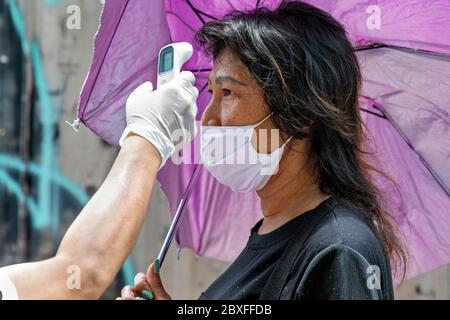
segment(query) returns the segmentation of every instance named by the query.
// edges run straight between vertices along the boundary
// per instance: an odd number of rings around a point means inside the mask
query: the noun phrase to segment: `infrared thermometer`
[[[178,74],[179,74],[184,63],[186,63],[192,56],[193,52],[193,48],[191,44],[187,42],[180,42],[176,43],[170,44],[162,48],[159,53],[158,62],[157,88],[166,83],[170,81]]]
[[[176,75],[180,73],[182,66],[192,57],[193,51],[192,44],[185,42],[171,44],[164,47],[159,51],[157,86],[158,88],[173,79]],[[165,259],[166,254],[175,235],[186,204],[191,195],[199,176],[200,170],[198,165],[194,170],[186,189],[182,196],[178,205],[166,237],[158,255],[160,269]]]

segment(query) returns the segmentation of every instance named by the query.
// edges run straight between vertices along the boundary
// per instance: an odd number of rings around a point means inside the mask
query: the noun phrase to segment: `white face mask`
[[[280,147],[270,153],[258,153],[252,145],[252,137],[255,130],[259,125],[273,114],[269,114],[266,118],[254,125],[240,126],[201,126],[201,139],[202,161],[207,170],[220,182],[229,187],[234,191],[241,192],[247,192],[262,189],[267,183],[272,175],[276,173],[280,161],[285,147],[291,138],[290,138]],[[274,130],[271,133],[271,140],[278,143],[278,131]],[[259,141],[263,140],[267,140],[267,131],[259,130],[260,137]]]

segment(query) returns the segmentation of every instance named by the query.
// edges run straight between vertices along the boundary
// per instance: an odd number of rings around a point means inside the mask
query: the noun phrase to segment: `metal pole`
[[[177,229],[185,205],[189,199],[191,194],[198,179],[200,171],[200,166],[202,165],[197,165],[185,191],[178,205],[175,215],[168,232],[158,255],[159,264],[160,268],[161,268],[167,252],[169,248]]]

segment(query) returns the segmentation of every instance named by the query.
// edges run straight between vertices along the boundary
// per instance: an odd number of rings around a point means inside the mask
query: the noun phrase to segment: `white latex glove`
[[[195,78],[191,72],[183,71],[171,81],[161,86],[157,90],[153,91],[153,86],[151,82],[145,82],[133,91],[128,98],[126,104],[126,112],[127,126],[119,142],[120,146],[128,135],[132,132],[135,134],[143,137],[153,144],[160,153],[162,159],[161,168],[170,156],[184,145],[190,142],[196,135],[196,129],[195,118],[197,111],[196,101],[199,93],[197,88],[194,86]]]

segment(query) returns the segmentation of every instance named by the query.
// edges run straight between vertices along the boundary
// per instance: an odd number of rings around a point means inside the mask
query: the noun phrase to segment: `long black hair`
[[[361,72],[354,49],[347,37],[344,27],[327,13],[306,3],[284,1],[274,10],[259,8],[248,12],[234,11],[221,19],[208,22],[197,32],[196,39],[205,50],[215,58],[225,49],[229,49],[241,60],[263,89],[265,101],[273,113],[273,120],[279,129],[298,139],[311,138],[312,152],[315,156],[315,166],[318,185],[323,193],[336,195],[367,218],[374,232],[391,258],[395,267],[402,265],[404,275],[406,263],[406,255],[401,242],[394,230],[394,221],[384,205],[382,194],[372,181],[371,175],[375,172],[383,174],[370,165],[362,148],[364,136],[358,101],[361,85]]]

